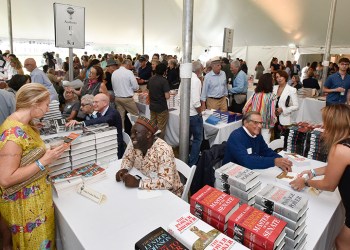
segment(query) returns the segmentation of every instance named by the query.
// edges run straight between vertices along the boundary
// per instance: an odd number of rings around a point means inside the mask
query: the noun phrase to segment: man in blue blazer
[[[90,117],[82,122],[83,126],[88,126],[96,124],[108,123],[109,126],[113,126],[117,128],[118,136],[117,134],[118,144],[118,158],[122,157],[124,152],[124,148],[122,130],[122,122],[121,117],[118,111],[112,107],[109,106],[109,97],[104,94],[100,93],[93,97],[92,105],[93,109],[82,109],[83,113],[88,112],[86,117]],[[66,126],[70,126],[80,123],[74,120],[73,120],[66,124]],[[82,105],[86,106],[92,104],[83,103],[83,97],[81,106]],[[92,116],[93,111],[98,112]]]

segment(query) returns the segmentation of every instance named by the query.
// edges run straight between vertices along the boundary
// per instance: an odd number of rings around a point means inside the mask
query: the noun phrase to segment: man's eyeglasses
[[[253,125],[263,125],[263,122],[262,121],[260,122],[261,121],[249,120],[255,124]]]
[[[90,105],[92,104],[85,104],[81,103],[81,107],[84,107]]]
[[[341,66],[349,66],[349,63],[340,63]]]

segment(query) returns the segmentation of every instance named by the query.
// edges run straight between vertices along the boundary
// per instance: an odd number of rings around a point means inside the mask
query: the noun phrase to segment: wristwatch
[[[133,176],[138,180],[140,180],[138,181],[142,180],[142,177],[138,175]]]

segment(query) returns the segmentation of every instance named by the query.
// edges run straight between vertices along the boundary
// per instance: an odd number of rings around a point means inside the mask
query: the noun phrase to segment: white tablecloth
[[[322,122],[321,108],[325,107],[326,103],[325,101],[321,101],[317,99],[313,98],[300,98],[299,96],[298,100],[299,104],[299,110],[293,113],[292,118],[292,122],[296,122],[307,121],[311,123],[317,124]]]
[[[204,115],[203,118],[204,138],[209,141],[210,146],[216,144],[220,144],[224,141],[227,141],[232,131],[242,126],[242,122],[240,121],[230,123],[226,123],[220,122],[216,125],[213,125],[205,122],[209,115]],[[180,125],[179,108],[169,112],[169,118],[166,130],[165,140],[169,145],[174,146],[178,146],[179,144]]]
[[[336,237],[344,223],[344,210],[338,190],[337,188],[335,192],[330,192],[324,191],[318,196],[311,194],[306,190],[302,191],[301,194],[307,196],[309,200],[308,204],[309,208],[307,212],[306,226],[306,232],[308,235],[306,241],[307,241],[306,250],[331,250]],[[294,190],[288,186],[275,181],[275,177],[282,171],[276,167],[265,169],[266,170],[257,170],[261,173],[262,187],[269,183],[282,187],[289,190]],[[311,161],[310,165],[305,167],[299,167],[293,166],[293,171],[298,173],[306,169],[317,168],[325,165],[326,163],[312,160]]]
[[[241,121],[234,122],[230,123],[224,123],[220,122],[216,125],[212,125],[205,122],[209,115],[203,115],[204,134],[204,138],[209,141],[210,146],[216,144],[220,144],[223,142],[228,140],[228,138],[232,131],[242,126]],[[174,147],[180,146],[179,145],[180,123],[180,119],[179,115],[180,111],[180,107],[176,107],[175,109],[170,109],[168,122],[166,129],[165,140],[168,144]],[[148,118],[150,117],[149,105],[144,104],[136,102],[140,112]]]
[[[91,249],[134,249],[134,243],[152,230],[160,226],[166,229],[169,223],[189,210],[189,204],[185,202],[167,190],[161,191],[161,196],[149,199],[139,199],[138,194],[139,190],[135,188],[126,188],[123,183],[116,183],[115,174],[120,166],[120,160],[109,164],[107,171],[108,178],[97,183],[89,185],[95,190],[108,196],[105,203],[99,205],[74,192],[66,193],[58,197],[54,195],[54,201],[56,209],[56,218],[63,247],[68,250]],[[318,196],[311,195],[306,190],[301,193],[309,198],[306,223],[307,243],[305,250],[331,250],[336,236],[344,223],[344,211],[338,189],[334,192],[323,192]],[[292,190],[288,186],[275,182],[274,176],[281,172],[278,168],[275,167],[260,171],[263,188],[268,182]],[[305,169],[315,168],[325,165],[321,162],[313,161],[309,167],[294,167],[293,172],[300,172]]]
[[[134,244],[146,234],[160,226],[166,229],[170,222],[189,210],[189,204],[167,190],[160,191],[162,196],[148,199],[142,199],[138,198],[139,189],[135,188],[126,188],[122,182],[117,183],[115,180],[115,174],[120,167],[121,160],[109,164],[110,166],[107,170],[108,178],[99,182],[89,185],[93,189],[106,195],[108,199],[100,205],[74,192],[66,193],[58,197],[54,194],[55,211],[63,248],[67,250],[75,250],[84,249],[88,250],[105,249],[118,249],[123,250],[134,249]]]

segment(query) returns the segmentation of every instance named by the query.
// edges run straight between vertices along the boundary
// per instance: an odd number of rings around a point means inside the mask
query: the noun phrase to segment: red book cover
[[[221,222],[225,223],[232,214],[232,213],[238,209],[239,205],[239,199],[233,196],[229,195],[210,186],[206,185],[196,193],[190,198],[190,205],[200,212],[203,212]]]
[[[244,238],[264,248],[273,250],[277,246],[283,241],[283,237],[285,236],[284,229],[287,223],[273,216],[267,214],[259,210],[245,204],[243,204],[237,211],[232,214],[228,221],[228,236],[232,237],[236,240],[240,242],[244,242]]]
[[[221,222],[216,219],[212,217],[207,215],[207,214],[197,210],[193,207],[191,205],[190,210],[191,214],[195,215],[198,218],[212,226],[218,230],[224,233],[226,231],[227,227],[227,223]]]

